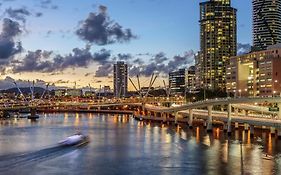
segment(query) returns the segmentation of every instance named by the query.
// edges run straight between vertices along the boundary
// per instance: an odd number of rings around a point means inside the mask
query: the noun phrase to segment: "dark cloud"
[[[95,77],[106,77],[110,75],[108,74],[112,74],[113,70],[113,63],[108,63],[104,64],[98,67],[98,69],[95,73]]]
[[[41,12],[37,12],[36,14],[35,12],[35,17],[39,17],[43,16],[43,13]]]
[[[100,50],[100,51],[93,54],[90,52],[90,48],[88,45],[87,47],[82,49],[78,48],[74,48],[70,54],[62,56],[63,55],[54,55],[53,52],[39,50],[32,52],[34,51],[29,51],[27,54],[19,63],[13,64],[13,71],[14,73],[23,72],[49,72],[62,71],[68,68],[76,68],[78,67],[83,68],[87,68],[92,62],[103,63],[107,61],[110,56],[110,52],[104,49]]]
[[[153,61],[157,64],[163,63],[164,62],[168,60],[168,59],[164,53],[162,52],[159,53],[154,56],[154,58],[152,58],[152,62]]]
[[[251,50],[251,45],[250,44],[246,44],[238,43],[237,46],[237,55],[242,55],[250,52]]]
[[[7,18],[4,18],[2,26],[2,31],[0,35],[0,59],[7,59],[12,57],[16,54],[22,51],[23,48],[22,47],[20,42],[16,42],[14,38],[22,33],[22,31],[18,22],[12,20]]]
[[[17,80],[9,76],[8,76],[6,77],[4,78],[6,79],[1,79],[0,82],[0,89],[6,89],[13,88],[15,87],[14,83],[16,80],[18,87],[30,87],[31,83],[31,81],[25,80],[20,80],[22,79]],[[33,82],[35,82],[35,86],[38,87],[46,88],[46,85],[49,83],[44,81],[44,80],[37,79]],[[57,88],[53,85],[50,85],[49,88],[50,89],[54,89]]]
[[[107,13],[107,8],[104,6],[99,6],[99,13],[90,13],[88,17],[85,21],[83,21],[76,33],[82,40],[99,45],[103,45],[112,44],[117,42],[121,43],[131,41],[129,40],[133,39],[137,37],[132,33],[130,29],[123,29],[123,27],[119,24],[110,19],[110,18]]]
[[[178,55],[173,57],[174,58],[170,60],[167,65],[165,71],[166,69],[166,73],[168,73],[177,69],[182,68],[187,68],[187,64],[188,65],[194,64],[194,56],[195,54],[193,50],[191,50],[187,52],[182,56]]]
[[[29,10],[28,11],[26,7],[22,7],[22,8],[15,9],[9,8],[5,10],[5,13],[9,16],[7,17],[14,19],[14,20],[23,21],[21,22],[26,23],[26,17],[31,15],[31,12]]]
[[[58,6],[53,4],[51,0],[41,0],[40,3],[40,7],[46,9],[54,9],[54,10],[58,9]]]
[[[191,49],[190,51],[186,52],[183,56],[177,55],[171,58],[168,58],[165,54],[161,52],[157,54],[151,58],[149,63],[145,64],[139,60],[132,60],[135,64],[131,66],[129,72],[130,76],[142,75],[145,76],[150,76],[154,73],[160,73],[167,74],[172,71],[176,70],[180,68],[186,68],[190,65],[194,64],[194,53]]]
[[[131,59],[132,59],[132,55],[130,54],[119,54],[118,55],[117,54],[118,60],[123,61],[127,61]]]

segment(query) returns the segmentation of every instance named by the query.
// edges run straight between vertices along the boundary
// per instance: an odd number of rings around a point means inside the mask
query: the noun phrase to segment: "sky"
[[[155,84],[161,85],[162,81],[167,79],[167,72],[182,68],[186,68],[194,63],[194,55],[199,49],[199,4],[203,0],[99,0],[0,0],[0,21],[0,69],[1,73],[0,90],[13,86],[11,81],[21,79],[21,82],[33,81],[51,83],[60,86],[74,87],[75,81],[78,88],[90,85],[97,88],[101,85],[112,85],[112,66],[118,60],[126,62],[129,66],[129,75],[134,81],[137,74],[141,75],[141,85],[147,86],[152,72],[160,75]],[[247,48],[252,41],[251,6],[251,0],[232,0],[232,6],[237,9],[237,19],[238,41],[240,49]]]

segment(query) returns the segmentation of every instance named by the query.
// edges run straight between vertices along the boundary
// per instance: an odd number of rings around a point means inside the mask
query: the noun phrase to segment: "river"
[[[251,174],[255,175],[260,174],[281,174],[281,141],[275,137],[270,135],[267,130],[257,130],[254,138],[251,138],[248,132],[242,130],[236,130],[229,138],[223,131],[215,127],[213,133],[207,133],[203,127],[195,127],[192,131],[184,126],[170,126],[146,122],[137,121],[128,115],[59,113],[57,114],[42,114],[39,120],[35,122],[25,119],[0,120],[0,174],[16,174],[42,175],[57,174],[61,175],[76,174],[112,175],[143,174],[151,175],[188,174],[201,175],[205,174],[214,175],[227,174],[231,175],[240,174]],[[59,147],[57,142],[78,131],[79,131],[89,136],[91,141],[87,145],[80,147]],[[269,160],[263,158],[265,154],[272,155],[273,159]]]

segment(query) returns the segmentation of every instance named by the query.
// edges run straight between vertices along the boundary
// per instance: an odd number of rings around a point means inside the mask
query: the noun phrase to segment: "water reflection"
[[[28,168],[30,164],[25,164],[25,168],[18,166],[4,173],[9,174],[60,174],[59,170],[63,168],[67,173],[82,174],[119,174],[241,174],[242,167],[244,174],[279,174],[281,163],[280,154],[281,150],[279,146],[281,143],[276,136],[271,135],[268,130],[259,130],[255,131],[255,136],[251,137],[249,131],[239,130],[234,130],[232,135],[228,136],[219,128],[214,128],[212,133],[207,133],[203,127],[197,125],[193,130],[181,125],[175,126],[153,123],[145,121],[137,121],[127,115],[104,115],[69,113],[62,114],[45,114],[38,122],[32,123],[26,119],[0,120],[0,166],[3,156],[6,156],[4,161],[9,161],[10,155],[25,154],[32,152],[43,153],[46,147],[53,146],[60,140],[73,133],[78,129],[83,132],[88,134],[92,141],[85,147],[68,152],[62,152],[58,150],[56,154],[39,162],[32,162],[32,170]],[[264,154],[274,155],[274,160],[269,160],[263,159]]]

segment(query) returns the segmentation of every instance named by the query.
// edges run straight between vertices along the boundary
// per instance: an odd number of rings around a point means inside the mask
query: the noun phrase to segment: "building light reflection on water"
[[[272,138],[271,133],[269,133],[268,138],[268,154],[271,155],[272,155]]]
[[[225,164],[226,163],[228,162],[229,148],[229,143],[228,142],[230,141],[226,140],[224,144],[221,146],[223,147],[222,150],[222,160]]]
[[[196,143],[199,143],[200,141],[200,128],[198,127],[196,127]]]
[[[68,121],[68,113],[64,113],[64,118],[63,122],[65,125]]]
[[[79,114],[80,113],[75,113],[75,117],[74,126],[79,126],[80,121]]]
[[[211,145],[210,135],[208,133],[207,135],[203,137],[203,139],[202,143],[208,146],[212,146]]]
[[[220,135],[220,128],[216,128],[215,131],[214,136],[215,134],[215,139],[219,139]]]

